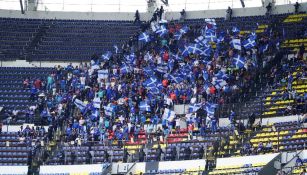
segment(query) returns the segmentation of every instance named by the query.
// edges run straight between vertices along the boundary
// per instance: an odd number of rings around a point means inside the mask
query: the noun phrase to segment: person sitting
[[[266,152],[270,152],[272,150],[273,144],[271,140],[270,139],[268,143],[267,143],[265,148]]]
[[[262,142],[259,142],[258,146],[257,151],[258,154],[262,152],[264,148],[264,146]]]
[[[303,161],[302,160],[298,155],[296,161],[295,165],[296,167],[301,166],[303,165]]]

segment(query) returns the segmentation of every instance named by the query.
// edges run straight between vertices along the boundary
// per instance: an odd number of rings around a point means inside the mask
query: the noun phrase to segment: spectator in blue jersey
[[[217,121],[216,117],[212,117],[214,118],[211,118],[211,129],[212,133],[213,133],[217,132]]]

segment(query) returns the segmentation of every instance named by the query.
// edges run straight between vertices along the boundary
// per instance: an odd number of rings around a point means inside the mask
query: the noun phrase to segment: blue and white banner
[[[112,104],[108,104],[107,106],[104,106],[105,115],[110,116],[112,116],[114,111],[114,106],[113,108]]]
[[[175,116],[175,112],[167,108],[165,108],[164,111],[164,113],[162,117],[164,118],[162,119],[165,119],[171,122],[172,121],[173,121],[176,115]]]
[[[97,97],[93,99],[93,106],[96,108],[100,109],[100,106],[101,102],[100,98]]]
[[[83,111],[85,109],[86,105],[84,102],[78,99],[76,99],[75,98],[74,103],[80,110],[81,111]]]
[[[232,39],[232,42],[231,40],[230,44],[234,49],[241,50],[241,43],[240,39]]]
[[[149,112],[151,111],[151,108],[147,101],[141,101],[139,105],[139,107],[140,111],[144,111]]]
[[[109,75],[109,71],[106,69],[102,69],[104,70],[98,70],[98,78],[103,79],[107,79]]]
[[[138,40],[146,43],[150,41],[150,35],[146,32],[142,33],[139,35],[139,36]]]
[[[111,58],[112,54],[110,51],[107,51],[106,53],[101,56],[101,58],[103,61],[107,61]]]
[[[238,68],[243,68],[245,64],[246,61],[244,57],[242,57],[239,55],[235,55],[233,58],[233,64]]]
[[[243,47],[246,49],[250,49],[256,46],[256,42],[254,38],[248,38],[248,39],[242,42]]]

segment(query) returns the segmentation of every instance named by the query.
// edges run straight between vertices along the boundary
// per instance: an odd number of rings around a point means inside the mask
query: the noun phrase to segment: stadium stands
[[[2,119],[4,119],[10,116],[11,118],[11,123],[19,124],[28,123],[33,123],[34,119],[29,114],[35,111],[30,112],[31,107],[38,105],[38,101],[36,97],[31,98],[31,94],[35,91],[36,96],[40,95],[39,94],[39,90],[44,93],[43,88],[34,90],[34,83],[38,78],[41,82],[46,81],[47,75],[51,73],[53,69],[51,68],[34,68],[12,67],[1,67],[0,70],[1,75],[0,76],[0,105],[5,109],[6,113]],[[25,86],[25,81],[27,82]],[[29,121],[31,118],[31,122]]]
[[[69,65],[65,67],[44,68],[0,67],[0,104],[5,110],[2,120],[8,124],[12,123],[17,124],[34,123],[42,126],[35,128],[26,127],[18,132],[2,132],[0,139],[0,165],[23,165],[44,164],[46,169],[40,174],[73,174],[68,172],[52,173],[52,167],[71,166],[69,172],[75,165],[96,164],[96,169],[91,172],[74,172],[78,174],[96,174],[109,170],[111,163],[132,163],[131,167],[124,170],[140,174],[201,174],[205,172],[211,174],[257,174],[269,166],[270,161],[277,159],[281,152],[290,152],[306,149],[307,132],[304,120],[279,122],[258,126],[246,124],[252,113],[257,118],[294,115],[306,113],[306,67],[304,53],[299,53],[306,44],[306,14],[282,14],[271,16],[271,20],[264,16],[235,17],[230,21],[221,18],[213,19],[189,19],[182,23],[177,21],[164,24],[155,24],[145,30],[129,21],[49,20],[0,18],[1,40],[0,60],[23,59],[45,61],[86,61],[78,66]],[[174,105],[188,105],[190,111],[185,111],[186,115],[175,115]],[[183,167],[184,162],[200,160],[202,166]],[[294,174],[302,173],[306,165],[302,164],[291,170]],[[221,118],[228,118],[228,124],[219,124]],[[177,167],[170,167],[171,162],[178,162]],[[291,58],[294,52],[298,52],[296,60]],[[43,129],[43,125],[49,125],[48,132]],[[143,166],[138,169],[136,161]],[[291,27],[295,22],[296,28]]]
[[[138,26],[133,24],[131,21],[114,21],[64,20],[51,20],[29,19],[20,19],[0,18],[1,28],[1,50],[0,55],[2,60],[14,60],[18,59],[39,60],[50,60],[89,61],[93,54],[101,54],[106,51],[114,50],[113,45],[117,45],[119,47],[132,36],[138,30]]]

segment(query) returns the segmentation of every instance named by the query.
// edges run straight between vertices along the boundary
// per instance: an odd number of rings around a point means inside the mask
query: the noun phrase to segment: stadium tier
[[[0,174],[85,175],[111,174],[144,175],[168,174],[173,175],[214,175],[239,174],[248,175],[255,174],[264,175],[306,174],[307,147],[307,97],[306,74],[307,16],[305,12],[293,14],[284,10],[275,14],[238,16],[233,17],[227,13],[226,18],[170,19],[164,21],[163,10],[156,12],[150,21],[112,20],[33,19],[0,17],[0,61]]]

